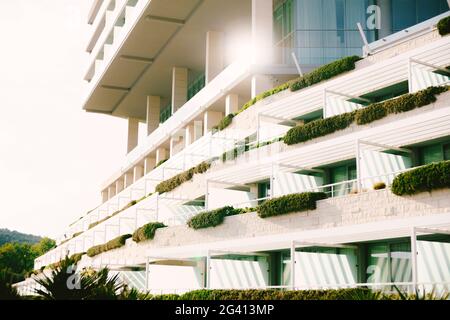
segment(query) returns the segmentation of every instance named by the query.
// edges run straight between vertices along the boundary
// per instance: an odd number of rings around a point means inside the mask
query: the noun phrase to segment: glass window
[[[422,164],[428,164],[434,162],[438,162],[443,160],[442,144],[435,144],[433,145],[427,146],[422,148]]]
[[[446,0],[391,0],[392,14],[392,23],[394,32],[400,31],[438,15],[448,10],[448,5]]]
[[[450,144],[447,144],[443,146],[444,152],[444,160],[450,160]]]
[[[411,250],[410,243],[406,242],[404,243],[390,244],[390,253],[391,261],[390,259],[391,267],[390,265],[391,273],[391,282],[408,282],[412,281],[411,256]]]
[[[261,182],[263,183],[258,183],[258,198],[264,198],[270,195],[270,183],[268,182]],[[260,203],[262,202],[264,201],[260,201]]]

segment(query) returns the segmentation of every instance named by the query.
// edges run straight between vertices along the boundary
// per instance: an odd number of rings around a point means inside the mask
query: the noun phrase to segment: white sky
[[[89,27],[86,22],[91,0],[0,0],[0,228],[14,229],[23,232],[55,237],[61,233],[68,224],[100,203],[100,184],[110,175],[119,169],[125,150],[126,121],[109,116],[87,113],[80,107],[84,96],[83,74],[87,65],[87,55],[84,50],[89,32]]]

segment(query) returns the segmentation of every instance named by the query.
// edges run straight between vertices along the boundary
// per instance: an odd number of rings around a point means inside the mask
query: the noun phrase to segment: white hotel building
[[[131,234],[138,228],[150,222],[163,222],[167,227],[158,229],[153,239],[136,243],[130,237],[124,246],[90,257],[84,254],[77,268],[107,266],[131,285],[152,292],[179,292],[202,288],[328,288],[366,286],[389,288],[392,284],[445,287],[450,284],[450,188],[408,196],[394,196],[389,187],[399,173],[433,162],[450,160],[450,92],[440,94],[434,103],[400,114],[394,114],[365,125],[356,125],[306,142],[289,145],[277,140],[293,127],[363,108],[370,103],[380,102],[430,87],[448,85],[450,80],[450,36],[441,36],[436,28],[437,22],[450,14],[448,1],[442,0],[94,0],[88,18],[92,33],[85,49],[90,53],[84,80],[89,83],[82,107],[85,111],[123,118],[128,123],[127,148],[123,164],[101,187],[101,204],[67,227],[57,247],[34,261],[36,270],[125,234]],[[230,205],[239,208],[251,208],[270,198],[311,191],[325,191],[329,198],[317,201],[317,209],[264,218],[253,212],[226,217],[220,226],[194,230],[185,224],[190,218],[202,212]],[[224,116],[234,113],[255,96],[328,63],[352,55],[361,56],[354,69],[297,91],[285,90],[261,100],[235,116],[230,125],[220,131],[215,128]],[[211,162],[211,169],[165,193],[154,192],[156,185],[203,162]],[[372,13],[380,13],[377,29],[368,26]],[[238,153],[222,158],[223,153],[236,147]],[[374,190],[373,185],[384,181],[386,189]],[[133,206],[128,203],[144,198]]]

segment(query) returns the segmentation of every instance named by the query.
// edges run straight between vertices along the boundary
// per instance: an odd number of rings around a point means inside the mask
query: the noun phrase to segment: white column
[[[139,180],[139,179],[143,177],[144,173],[144,167],[140,166],[135,166],[134,169],[134,176],[133,181],[135,182]]]
[[[110,199],[116,195],[116,186],[115,184],[108,187],[108,198]]]
[[[130,118],[128,120],[128,131],[127,150],[127,154],[131,151],[137,146],[138,142],[138,137],[139,123],[138,119]]]
[[[380,8],[380,20],[381,18],[380,24],[381,28],[382,29],[378,30],[378,35],[380,39],[392,34],[393,30],[392,29],[392,17],[391,4],[391,0],[378,0],[377,3]]]
[[[223,113],[222,112],[214,111],[205,111],[204,116],[204,134],[206,134],[212,130],[212,126],[213,127],[219,123],[223,117]]]
[[[225,115],[227,115],[238,112],[239,107],[239,96],[236,94],[229,94],[226,96],[225,103]]]
[[[259,64],[268,64],[272,63],[273,51],[273,0],[252,0],[252,46],[254,63]]]
[[[174,113],[181,107],[186,103],[187,99],[188,74],[188,69],[184,68],[174,67],[172,70],[172,113]]]
[[[207,84],[219,74],[223,70],[224,66],[224,43],[223,45],[224,34],[221,32],[212,31],[208,31],[206,35],[206,54],[205,77],[205,83]]]
[[[177,153],[182,150],[182,146],[184,146],[184,133],[186,132],[182,131],[184,132],[179,132],[170,138],[170,148],[169,152],[171,158],[173,156]]]
[[[109,196],[108,193],[108,189],[106,189],[101,192],[102,199],[102,203],[106,202],[109,198],[107,197]]]
[[[144,170],[145,174],[147,174],[152,171],[156,164],[156,158],[154,157],[146,157],[144,160]]]
[[[258,95],[273,88],[274,85],[271,77],[266,75],[253,75],[251,81],[251,97],[252,99],[256,97]]]
[[[146,114],[147,128],[147,135],[150,135],[159,126],[160,114],[161,100],[159,96],[147,96],[147,110]]]
[[[156,150],[156,164],[160,163],[159,162],[168,158],[167,149],[161,147]]]
[[[255,64],[262,65],[273,64],[273,54],[273,0],[252,0],[252,39],[253,61]],[[273,88],[273,82],[271,78],[265,75],[253,75],[251,83],[251,97],[253,98],[259,94],[272,88]]]
[[[118,179],[115,183],[116,189],[116,194],[120,193],[124,188],[124,182],[123,178]]]
[[[134,181],[134,176],[133,171],[128,171],[130,172],[125,173],[124,178],[125,184],[125,188],[126,188],[132,185]]]
[[[203,133],[203,121],[197,120],[195,121],[194,122],[194,141],[202,137]]]
[[[189,124],[189,125],[185,127],[185,147],[186,147],[191,144],[191,143],[195,141],[194,130],[194,124]]]

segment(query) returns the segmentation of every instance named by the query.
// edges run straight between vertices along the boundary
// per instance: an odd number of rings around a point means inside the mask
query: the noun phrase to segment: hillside
[[[40,241],[41,237],[29,234],[26,234],[15,231],[13,231],[6,229],[0,229],[0,246],[4,244],[5,243],[11,242],[30,243],[36,243]]]

